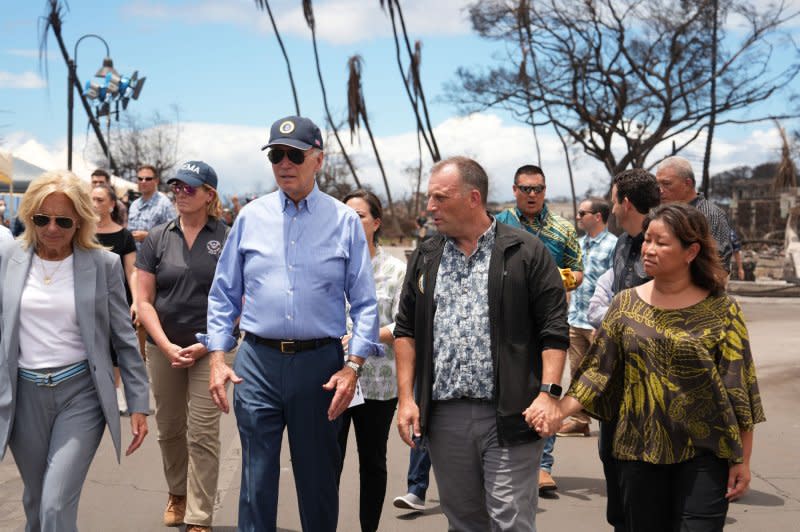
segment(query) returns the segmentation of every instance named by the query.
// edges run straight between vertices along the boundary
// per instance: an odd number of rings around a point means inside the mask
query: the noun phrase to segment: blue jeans
[[[540,469],[545,471],[551,473],[554,462],[553,452],[554,446],[556,439],[556,435],[548,437],[545,441],[544,448],[541,459],[540,464]]]
[[[415,495],[424,501],[429,484],[429,475],[431,467],[431,461],[427,450],[412,448],[410,452],[409,468],[407,477],[408,487],[408,492]]]
[[[337,436],[341,425],[341,417],[333,421],[327,420],[327,410],[334,393],[323,390],[322,386],[343,364],[342,345],[337,341],[312,350],[286,354],[246,338],[240,346],[233,369],[244,381],[234,387],[234,408],[242,446],[242,471],[238,529],[242,532],[274,532],[276,528],[281,443],[284,427],[288,431],[290,450],[302,527],[304,531],[334,532],[337,526],[339,504],[337,480],[341,457]]]

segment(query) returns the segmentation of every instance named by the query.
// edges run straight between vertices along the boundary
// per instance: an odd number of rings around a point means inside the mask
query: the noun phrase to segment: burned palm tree
[[[792,159],[790,143],[785,130],[780,125],[776,119],[775,122],[778,128],[782,139],[781,157],[772,185],[773,191],[781,191],[791,188],[796,188],[798,185],[798,174],[797,169]]]
[[[267,11],[272,27],[281,50],[286,64],[297,115],[300,116],[301,114],[296,88],[293,77],[290,61],[280,34],[279,32],[268,0],[255,0],[257,7]]]
[[[403,23],[402,27],[406,48],[410,58],[408,74],[404,72],[396,15],[403,16],[398,0],[380,0],[381,9],[387,10],[391,21],[395,46],[397,64],[404,84],[405,89],[415,115],[418,133],[424,141],[435,163],[441,159],[432,129],[427,114],[427,106],[425,112],[428,128],[424,127],[419,108],[420,103],[424,103],[424,96],[420,76],[421,54],[421,41],[416,41],[413,53]]]
[[[328,123],[332,130],[339,146],[342,154],[351,172],[356,185],[359,189],[362,186],[358,178],[355,168],[350,159],[340,138],[338,130],[332,118],[328,105],[326,92],[321,70],[316,37],[316,32],[312,1],[310,0],[303,0],[302,4],[305,19],[311,31],[316,67],[322,93],[325,112]]]
[[[362,122],[369,137],[384,184],[390,213],[395,223],[398,223],[394,210],[393,202],[388,181],[371,129],[369,122],[362,90],[361,77],[361,72],[363,60],[359,55],[354,55],[348,61],[348,68],[349,72],[347,96],[348,98],[348,124],[350,128],[351,136],[351,144],[354,135],[358,130]]]

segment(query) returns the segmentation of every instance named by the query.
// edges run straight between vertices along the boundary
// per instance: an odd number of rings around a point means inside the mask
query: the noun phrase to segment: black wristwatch
[[[357,378],[360,377],[363,369],[362,365],[359,364],[351,360],[347,360],[345,363],[345,367],[346,366],[353,370],[356,374]]]
[[[555,398],[560,398],[563,392],[562,387],[558,384],[554,384],[542,384],[540,387],[540,392],[546,392],[551,396]]]

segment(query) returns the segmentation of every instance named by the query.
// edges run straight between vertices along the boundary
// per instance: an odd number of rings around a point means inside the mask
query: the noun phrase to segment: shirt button
[[[295,245],[295,241],[293,239],[291,242],[292,245]]]
[[[292,318],[292,316],[290,315],[288,315],[286,316],[287,320],[291,320]]]
[[[293,290],[291,289],[287,289],[287,294],[290,294],[290,296],[293,292]]]

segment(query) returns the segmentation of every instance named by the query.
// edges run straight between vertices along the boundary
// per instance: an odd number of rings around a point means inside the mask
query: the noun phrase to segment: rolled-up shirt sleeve
[[[346,218],[349,226],[349,259],[346,266],[345,279],[345,293],[350,305],[350,316],[353,322],[353,330],[349,345],[350,353],[354,356],[365,358],[372,356],[384,356],[383,346],[379,342],[379,324],[377,302],[371,260],[367,243],[360,220],[355,216]]]
[[[607,311],[612,298],[613,268],[611,268],[598,278],[593,295],[590,299],[587,314],[587,320],[595,329],[599,328]]]
[[[215,275],[209,294],[207,318],[207,335],[197,334],[198,341],[204,344],[209,351],[230,351],[236,345],[237,339],[233,333],[236,321],[242,310],[242,297],[244,292],[243,279],[244,258],[240,251],[239,244],[243,224],[239,223],[242,218],[237,218],[230,232],[217,264]]]

